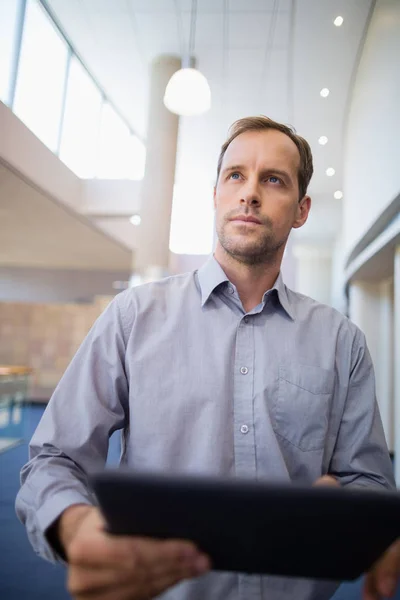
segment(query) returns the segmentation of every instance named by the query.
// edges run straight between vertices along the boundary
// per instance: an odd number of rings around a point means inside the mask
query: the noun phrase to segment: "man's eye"
[[[276,183],[281,183],[281,181],[278,177],[274,176],[269,176],[268,179],[270,182],[275,184]]]
[[[235,179],[236,180],[240,178],[240,174],[236,172],[232,173],[231,172],[230,177],[231,179]]]

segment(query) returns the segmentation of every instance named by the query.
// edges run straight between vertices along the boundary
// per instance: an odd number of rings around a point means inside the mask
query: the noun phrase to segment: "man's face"
[[[288,136],[279,131],[271,129],[264,131],[252,131],[241,134],[232,141],[224,156],[219,177],[214,193],[214,203],[216,211],[216,224],[219,243],[226,252],[237,260],[249,264],[268,262],[276,257],[279,250],[283,250],[292,227],[299,227],[306,221],[310,206],[310,199],[306,196],[299,204],[298,172],[300,157],[297,147]]]

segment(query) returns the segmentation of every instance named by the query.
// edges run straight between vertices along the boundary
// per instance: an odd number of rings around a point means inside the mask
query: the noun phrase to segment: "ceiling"
[[[0,162],[0,266],[39,267],[66,269],[97,270],[108,270],[113,271],[130,270],[132,252],[121,244],[111,239],[101,232],[87,219],[71,212],[25,181]]]
[[[317,202],[342,203],[333,199],[333,193],[342,188],[344,133],[345,118],[354,70],[358,62],[358,55],[373,0],[198,0],[195,45],[196,66],[207,76],[212,92],[212,109],[200,117],[181,118],[176,183],[190,186],[193,181],[204,181],[206,187],[214,181],[217,156],[230,124],[237,118],[260,113],[293,125],[310,143],[314,154],[315,172],[309,191]],[[87,67],[139,135],[145,140],[146,132],[149,77],[149,63],[159,54],[184,54],[188,48],[191,0],[58,0],[47,0],[47,4]],[[321,98],[319,91],[326,86],[331,92],[327,99]],[[333,21],[340,14],[345,20],[341,27],[334,26]],[[317,144],[321,135],[329,137],[325,147]],[[325,172],[329,166],[336,170],[334,177],[328,177]]]

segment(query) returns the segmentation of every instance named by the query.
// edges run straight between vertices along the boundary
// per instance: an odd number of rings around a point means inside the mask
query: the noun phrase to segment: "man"
[[[394,596],[400,577],[400,539],[392,545],[375,565],[367,575],[364,586],[364,600],[379,600],[382,598],[390,598]]]
[[[313,171],[311,150],[307,142],[287,127],[262,116],[236,121],[227,142],[222,147],[214,196],[218,237],[215,254],[200,270],[131,289],[117,296],[93,327],[58,386],[31,441],[31,459],[22,472],[22,487],[17,499],[17,510],[37,551],[51,560],[63,555],[68,561],[68,586],[75,599],[144,600],[165,592],[162,598],[177,600],[329,599],[337,585],[325,582],[211,572],[209,559],[188,542],[145,540],[133,537],[115,538],[104,533],[103,522],[86,483],[86,473],[105,464],[109,435],[122,428],[122,464],[141,469],[242,476],[257,479],[308,483],[337,481],[344,485],[381,489],[394,487],[392,471],[375,397],[373,369],[363,334],[340,313],[286,288],[279,271],[290,229],[301,227],[307,220],[311,201],[306,192]]]

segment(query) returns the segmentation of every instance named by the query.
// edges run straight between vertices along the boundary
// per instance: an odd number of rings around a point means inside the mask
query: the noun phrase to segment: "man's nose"
[[[246,186],[243,187],[241,191],[242,192],[240,201],[242,205],[255,206],[260,206],[261,202],[261,199],[257,183],[248,181]]]

